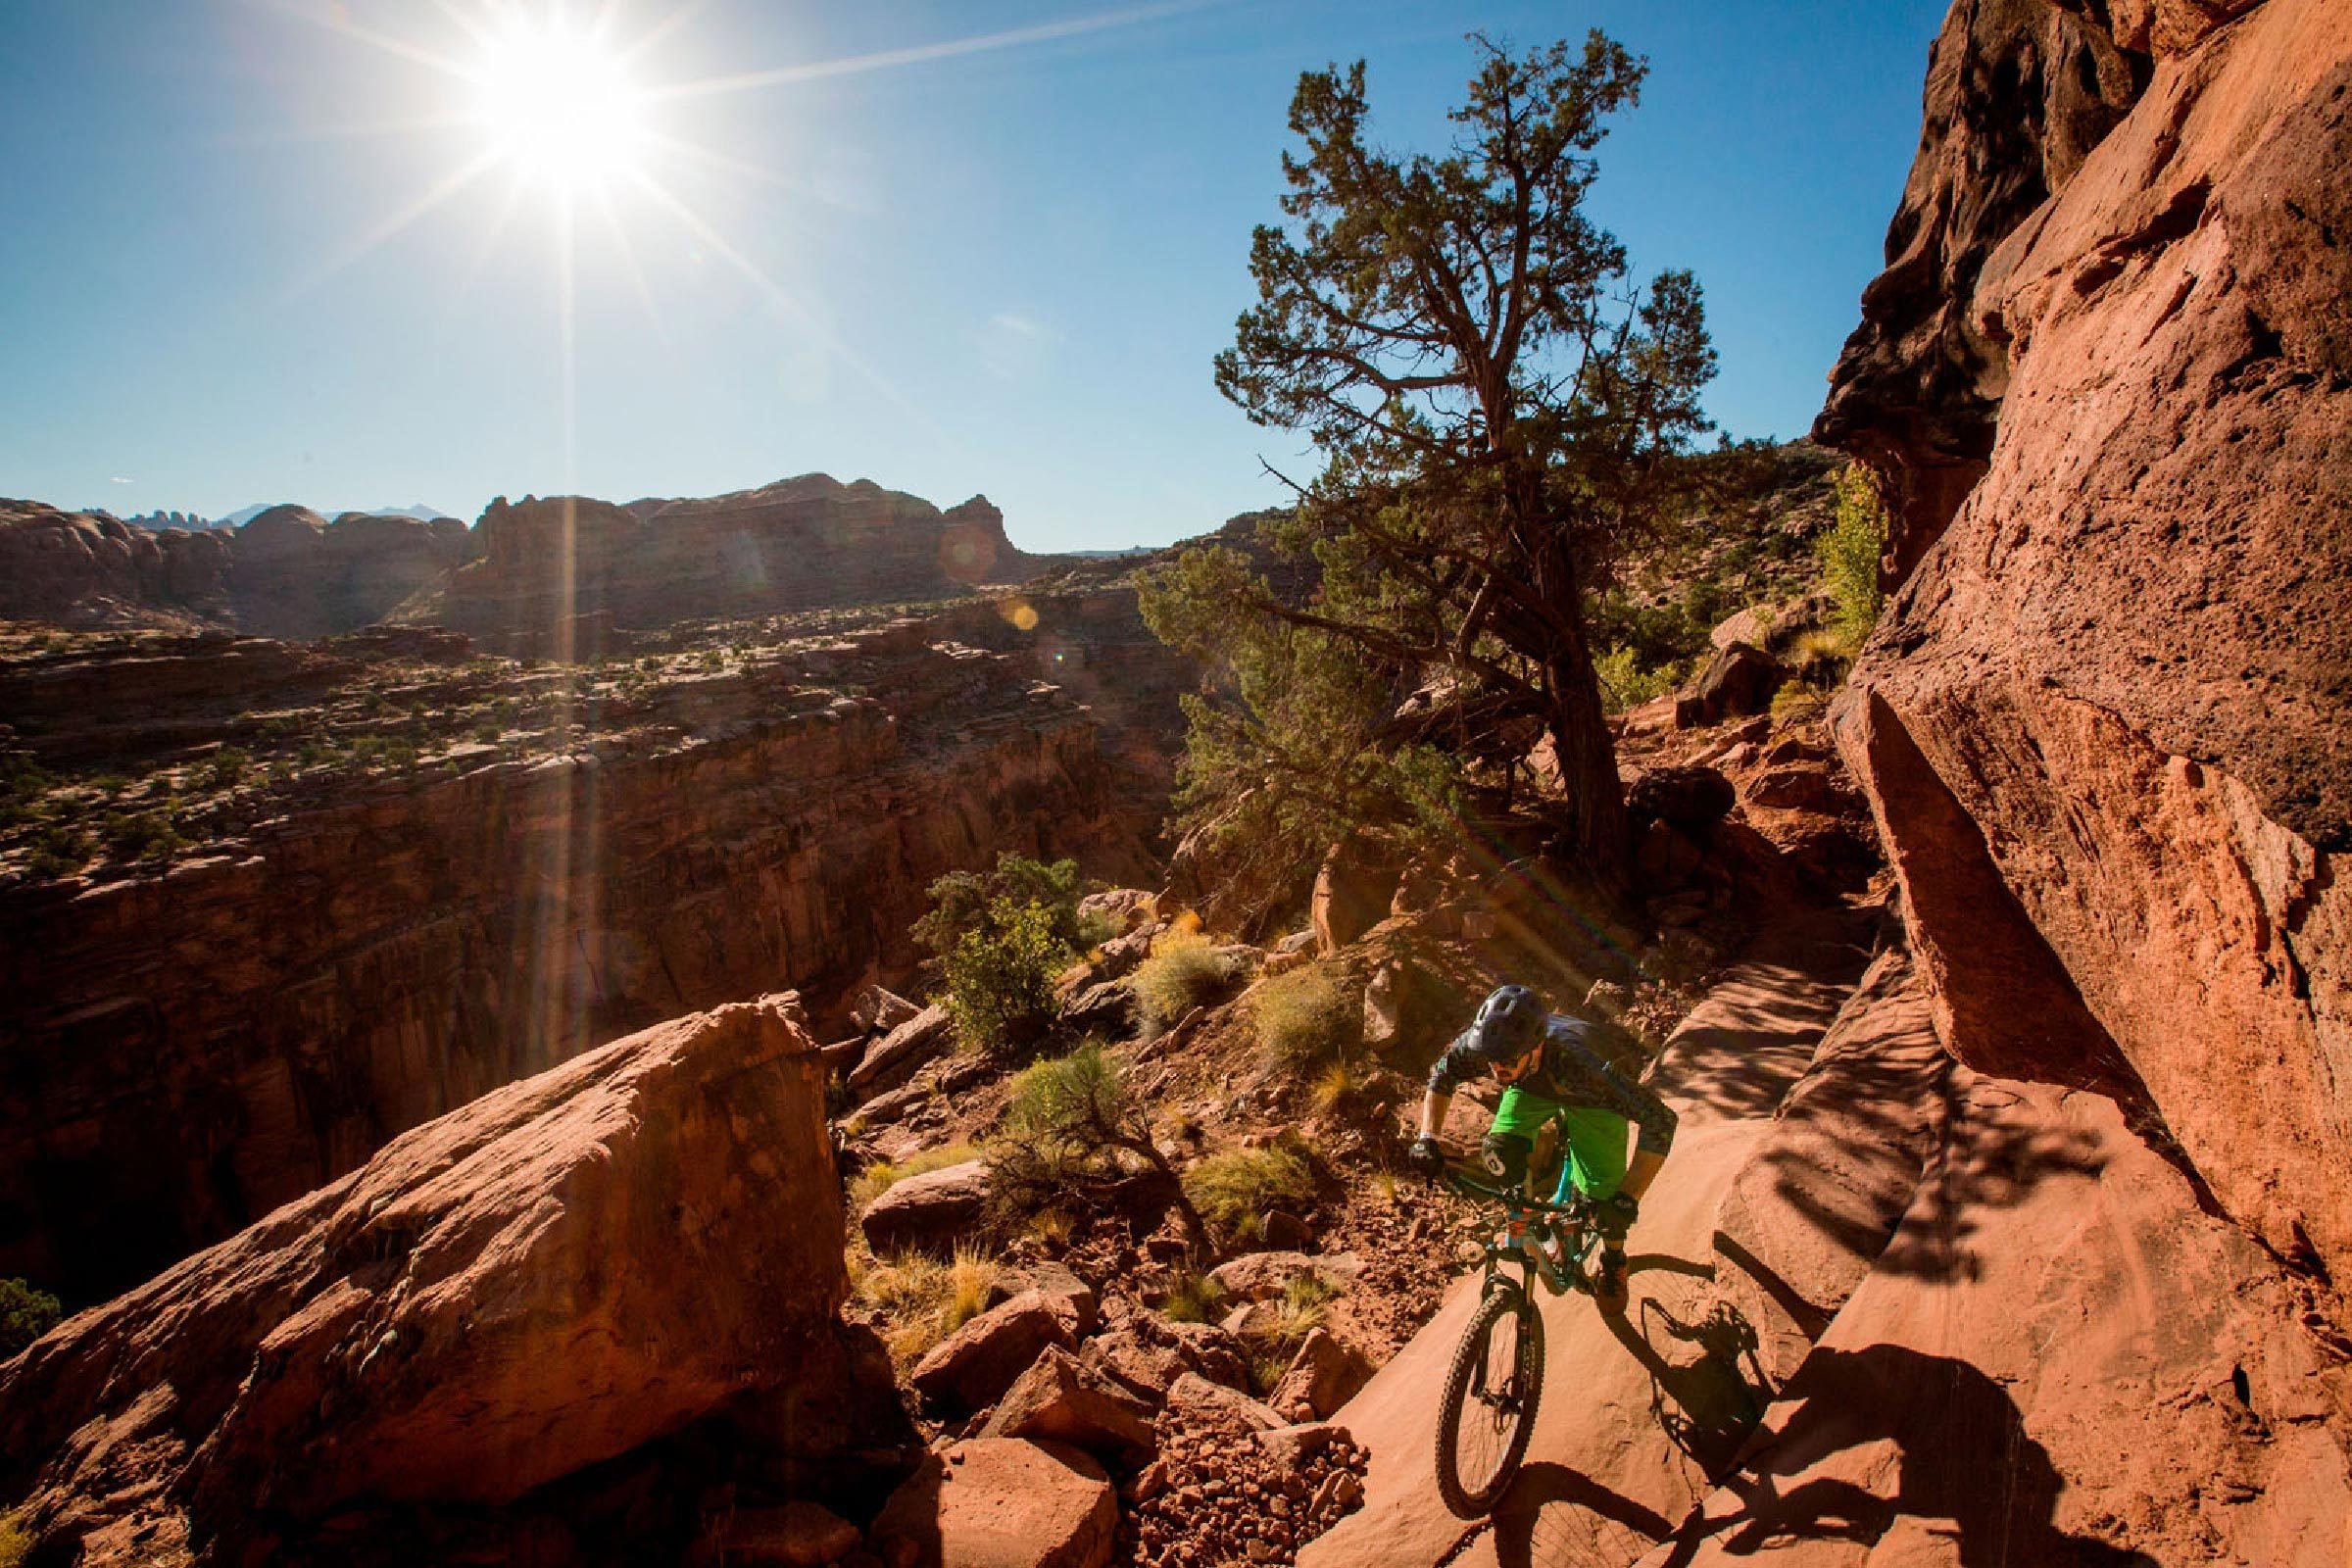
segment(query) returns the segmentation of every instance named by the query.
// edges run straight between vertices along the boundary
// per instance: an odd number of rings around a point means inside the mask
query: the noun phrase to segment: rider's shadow
[[[1696,1465],[1710,1484],[1726,1472],[1777,1393],[1758,1356],[1758,1336],[1752,1325],[1728,1301],[1702,1290],[1675,1308],[1653,1291],[1643,1293],[1628,1311],[1604,1311],[1602,1315],[1612,1334],[1649,1374],[1651,1412],[1670,1442]],[[1631,1274],[1665,1272],[1712,1281],[1713,1269],[1670,1256],[1652,1255],[1629,1259]]]

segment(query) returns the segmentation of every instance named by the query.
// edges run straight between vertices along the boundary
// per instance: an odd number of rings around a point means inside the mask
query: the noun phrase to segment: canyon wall
[[[148,529],[110,517],[67,513],[33,502],[0,502],[0,618],[42,620],[77,627],[127,625],[228,626],[270,637],[319,637],[369,625],[451,570],[466,557],[466,529],[454,519],[422,520],[403,514],[348,514],[330,522],[305,508],[273,507],[235,530]]]
[[[2352,837],[2352,5],[2343,0],[2139,0],[2103,6],[1962,0],[1936,42],[1920,158],[1816,434],[1878,467],[1898,512],[1887,566],[1898,585],[1836,712],[1842,746],[1873,798],[1948,1044],[1973,1068],[2104,1089],[2199,1182],[2203,1197],[2298,1268],[2339,1278],[2352,1263],[2352,899],[2340,873]]]
[[[911,978],[907,932],[932,878],[1010,852],[1078,857],[1090,876],[1146,877],[1166,782],[1103,748],[1099,720],[1065,689],[1035,678],[1035,648],[994,654],[900,621],[833,641],[803,640],[717,670],[681,659],[685,673],[630,696],[607,682],[557,717],[547,755],[504,757],[495,746],[463,744],[408,771],[238,787],[260,805],[167,869],[102,865],[92,874],[0,884],[0,1275],[25,1275],[82,1300],[110,1293],[361,1163],[395,1133],[626,1030],[721,1002],[794,986],[823,1028],[857,986]],[[28,664],[19,683],[80,693],[46,706],[0,683],[0,713],[51,760],[88,751],[76,729],[142,712],[156,662],[133,652]],[[327,654],[232,639],[194,640],[166,662],[216,706],[216,736],[321,674]],[[165,713],[166,744],[185,747],[200,715]],[[341,663],[362,688],[422,677]],[[113,724],[113,756],[134,744],[128,724]],[[265,677],[251,692],[234,685],[240,666]]]

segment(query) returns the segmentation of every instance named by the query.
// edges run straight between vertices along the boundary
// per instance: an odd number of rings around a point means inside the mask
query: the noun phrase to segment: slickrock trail
[[[1631,1301],[1620,1314],[1574,1296],[1545,1300],[1546,1384],[1526,1464],[1492,1520],[1465,1524],[1444,1509],[1432,1477],[1435,1410],[1446,1364],[1475,1296],[1468,1276],[1434,1322],[1337,1416],[1371,1448],[1367,1506],[1301,1556],[1303,1564],[1673,1565],[1764,1555],[1794,1564],[2230,1562],[2341,1564],[2352,1547],[2352,1494],[2343,1460],[2344,1355],[2305,1280],[2282,1269],[2178,1169],[2159,1126],[2102,1095],[1983,1076],[1952,1062],[1935,1038],[1930,993],[1906,951],[1889,947],[1849,992],[1854,954],[1814,931],[1732,971],[1670,1041],[1651,1081],[1683,1118],[1675,1149],[1632,1237]]]
[[[1825,926],[1788,932],[1777,952],[1738,966],[1677,1029],[1649,1081],[1682,1119],[1673,1152],[1631,1239],[1631,1298],[1623,1313],[1604,1315],[1583,1295],[1544,1299],[1546,1388],[1526,1463],[1494,1523],[1470,1524],[1452,1516],[1439,1498],[1433,1475],[1434,1418],[1446,1365],[1476,1298],[1475,1273],[1456,1284],[1443,1311],[1336,1417],[1372,1449],[1365,1506],[1300,1555],[1305,1568],[1352,1564],[1632,1562],[1707,1494],[1707,1460],[1724,1460],[1770,1398],[1753,1345],[1759,1330],[1729,1291],[1717,1250],[1725,1212],[1746,1190],[1739,1179],[1772,1150],[1776,1111],[1803,1080],[1863,961],[1853,934]]]

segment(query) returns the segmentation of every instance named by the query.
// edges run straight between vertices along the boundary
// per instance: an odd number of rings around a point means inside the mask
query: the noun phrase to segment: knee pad
[[[1490,1131],[1481,1141],[1481,1162],[1487,1174],[1502,1186],[1514,1188],[1526,1180],[1529,1158],[1533,1146],[1527,1138],[1512,1134],[1499,1134]]]

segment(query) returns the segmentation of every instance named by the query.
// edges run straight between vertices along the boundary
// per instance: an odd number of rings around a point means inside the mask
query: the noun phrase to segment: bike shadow
[[[1523,1467],[1492,1516],[1494,1545],[1500,1568],[1566,1568],[1570,1565],[1629,1562],[1671,1534],[1674,1524],[1652,1510],[1567,1466],[1549,1461],[1532,1461]]]

